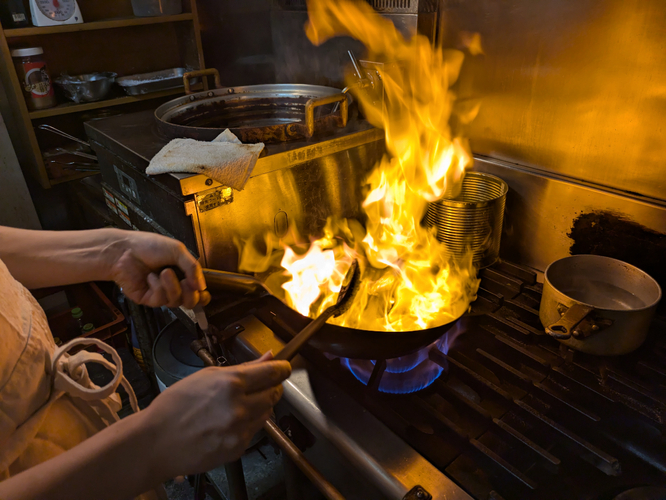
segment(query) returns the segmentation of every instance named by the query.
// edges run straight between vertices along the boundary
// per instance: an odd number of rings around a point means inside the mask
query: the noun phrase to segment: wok
[[[363,330],[327,324],[309,341],[308,345],[322,351],[336,356],[354,359],[392,359],[410,354],[430,344],[447,333],[455,321],[437,327],[421,330],[396,332]],[[204,269],[204,274],[209,291],[229,292],[250,296],[268,295],[259,309],[253,314],[271,329],[280,329],[291,337],[304,328],[313,320],[298,313],[272,294],[261,281],[251,276],[208,269]]]

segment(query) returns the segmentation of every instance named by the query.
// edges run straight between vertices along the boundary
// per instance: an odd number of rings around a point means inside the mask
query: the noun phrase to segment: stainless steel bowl
[[[118,74],[111,72],[99,72],[90,74],[76,75],[77,76],[62,75],[55,79],[55,83],[60,86],[68,98],[77,103],[98,101],[104,99],[108,94]]]

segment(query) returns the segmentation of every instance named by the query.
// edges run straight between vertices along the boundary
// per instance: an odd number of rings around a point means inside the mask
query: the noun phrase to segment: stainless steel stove
[[[443,339],[407,359],[369,362],[340,359],[306,348],[294,362],[294,373],[285,384],[284,398],[276,410],[276,421],[318,470],[348,499],[545,499],[666,498],[666,441],[662,433],[666,416],[666,340],[663,335],[665,321],[658,317],[646,345],[629,355],[613,358],[595,357],[572,351],[544,334],[538,316],[541,287],[531,269],[501,262],[481,272],[481,289],[470,313],[461,318]],[[281,316],[281,302],[267,298],[213,305],[208,311],[233,363],[253,359],[270,348],[276,353],[294,333]]]
[[[666,440],[663,434],[666,405],[666,344],[663,306],[648,341],[637,352],[616,358],[590,356],[569,350],[544,334],[537,312],[541,291],[535,271],[504,262],[481,271],[482,286],[471,310],[443,337],[421,352],[396,360],[363,361],[334,358],[308,348],[294,361],[295,372],[285,385],[285,395],[276,412],[276,422],[322,474],[346,499],[590,499],[666,498]],[[150,159],[167,141],[155,131],[152,113],[138,113],[87,124],[87,130],[99,156],[107,205],[121,225],[177,236],[209,267],[234,270],[237,260],[232,240],[237,235],[283,234],[292,224],[304,234],[316,234],[328,216],[353,217],[359,203],[364,175],[383,152],[382,133],[361,122],[321,141],[274,145],[258,163],[245,191],[237,194],[203,176],[172,175],[149,178],[144,171]],[[474,170],[499,176],[509,184],[501,256],[542,270],[552,261],[570,253],[596,253],[629,261],[663,281],[664,205],[491,158],[476,156]],[[269,298],[250,300],[227,297],[207,309],[231,362],[245,362],[272,348],[275,353],[294,333],[279,301]],[[299,491],[307,481],[295,466],[285,468],[290,499],[301,499]]]

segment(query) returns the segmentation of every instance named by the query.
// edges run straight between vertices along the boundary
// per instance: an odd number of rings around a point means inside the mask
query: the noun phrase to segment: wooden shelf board
[[[177,15],[149,17],[134,17],[91,22],[87,23],[64,25],[45,27],[33,27],[10,29],[4,30],[5,37],[9,39],[13,38],[60,33],[75,32],[107,29],[175,22],[187,21],[194,20],[193,13],[183,13]]]
[[[37,119],[80,112],[96,109],[138,102],[146,100],[175,95],[180,94],[184,94],[184,88],[179,88],[167,90],[136,96],[127,96],[86,103],[70,103],[62,104],[52,108],[30,112],[29,115],[32,120]]]
[[[51,186],[67,182],[72,181],[99,174],[99,172],[78,172],[69,176],[60,177],[56,179],[49,179]]]

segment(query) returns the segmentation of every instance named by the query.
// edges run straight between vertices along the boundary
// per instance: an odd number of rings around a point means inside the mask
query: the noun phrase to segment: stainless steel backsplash
[[[666,2],[656,0],[440,0],[442,42],[449,47],[459,45],[460,32],[481,33],[484,55],[466,58],[459,83],[459,96],[482,98],[481,109],[469,131],[472,147],[476,153],[659,200],[666,200],[666,125],[666,52],[663,47],[666,36]]]

